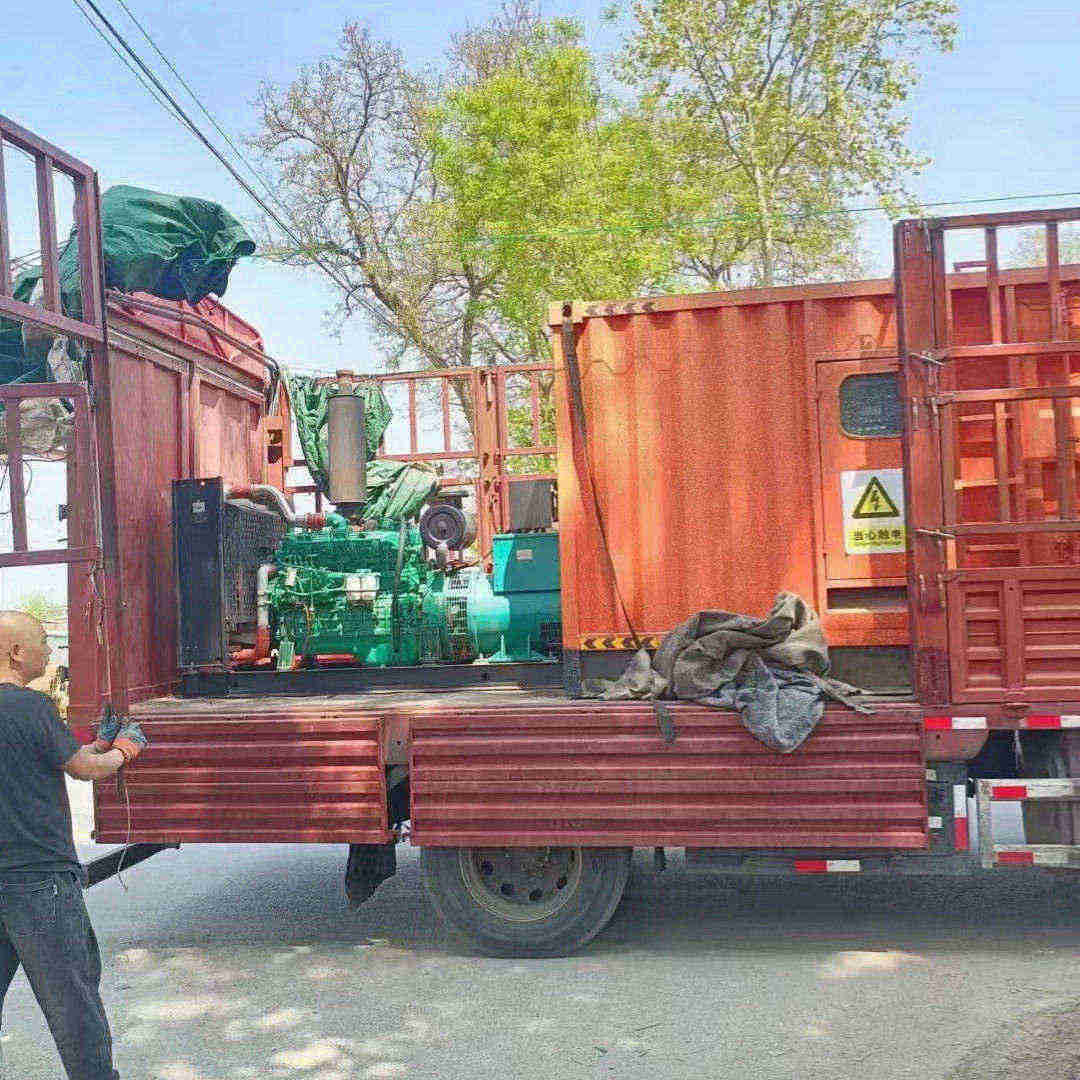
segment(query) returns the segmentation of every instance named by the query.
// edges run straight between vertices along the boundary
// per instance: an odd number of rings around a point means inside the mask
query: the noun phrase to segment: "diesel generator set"
[[[365,430],[364,395],[345,391],[328,397],[325,419],[326,491],[334,512],[297,514],[282,491],[267,485],[227,486],[220,478],[181,480],[173,484],[174,551],[179,612],[179,659],[181,671],[270,669],[283,672],[326,666],[392,668],[451,664],[554,663],[561,652],[559,545],[553,522],[550,482],[510,521],[517,531],[494,535],[487,573],[487,553],[475,552],[476,524],[459,497],[437,495],[437,481],[422,505],[397,518],[372,518],[367,471],[375,465]]]

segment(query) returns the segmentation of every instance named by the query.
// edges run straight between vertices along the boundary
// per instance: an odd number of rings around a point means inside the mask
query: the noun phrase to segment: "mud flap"
[[[396,874],[396,840],[385,844],[350,844],[345,879],[345,892],[350,907],[357,909],[372,896],[380,884]]]

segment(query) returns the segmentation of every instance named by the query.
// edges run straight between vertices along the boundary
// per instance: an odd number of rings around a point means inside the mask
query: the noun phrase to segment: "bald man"
[[[82,780],[100,780],[112,776],[147,744],[138,724],[100,732],[94,747],[81,747],[62,720],[50,698],[26,686],[45,672],[50,652],[43,626],[35,619],[20,612],[0,611],[0,1005],[20,964],[45,1015],[69,1080],[119,1080],[112,1061],[111,1035],[99,992],[101,967],[97,941],[83,901],[85,875],[74,848],[70,807],[63,773]]]

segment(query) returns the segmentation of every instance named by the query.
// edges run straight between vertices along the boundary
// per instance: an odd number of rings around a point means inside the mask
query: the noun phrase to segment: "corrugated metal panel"
[[[653,298],[638,301],[571,305],[586,421],[588,456],[620,590],[637,631],[661,634],[704,607],[764,614],[779,589],[795,590],[819,607],[832,645],[903,644],[907,634],[894,613],[827,611],[827,589],[864,583],[825,559],[823,507],[841,498],[835,478],[823,487],[816,372],[818,363],[896,357],[896,314],[891,280]],[[551,313],[555,362],[565,648],[583,649],[583,638],[627,633],[604,556],[582,448],[572,435],[570,393],[556,307]],[[947,279],[956,342],[984,338],[989,319],[982,274],[955,274]],[[1000,274],[1007,301],[1013,295],[1021,340],[1046,318],[1046,268]],[[1064,301],[1080,323],[1080,290],[1062,289]],[[896,567],[881,568],[881,585],[895,585]],[[1062,268],[1062,280],[1077,281],[1078,267]]]
[[[252,714],[224,719],[218,712],[201,716],[140,718],[152,744],[125,773],[131,812],[111,782],[95,787],[96,840],[106,843],[145,842],[251,842],[380,843],[388,841],[385,774],[377,722],[371,717],[268,717]]]
[[[814,595],[814,488],[807,465],[810,452],[802,303],[787,302],[588,318],[582,326],[578,346],[591,464],[621,591],[636,629],[665,632],[701,608],[719,607],[748,612],[767,612],[776,591],[786,587],[809,597]],[[566,381],[561,370],[556,391],[559,410],[559,481],[565,646],[577,650],[584,635],[626,633],[607,572],[584,472],[571,435]]]
[[[414,719],[411,759],[412,839],[418,845],[453,846],[576,844],[597,845],[687,845],[696,847],[921,849],[927,846],[927,815],[920,724],[909,716],[870,716],[830,710],[806,743],[790,756],[772,752],[748,733],[736,715],[692,705],[670,705],[678,737],[670,747],[661,740],[653,708],[645,703],[532,709],[494,708],[454,711]]]

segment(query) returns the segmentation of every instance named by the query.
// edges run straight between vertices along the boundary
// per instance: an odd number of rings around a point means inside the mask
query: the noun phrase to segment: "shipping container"
[[[565,655],[572,660],[572,680],[621,671],[636,636],[652,644],[692,614],[708,607],[764,615],[781,589],[799,593],[820,612],[838,675],[876,687],[910,688],[907,535],[903,502],[902,403],[894,282],[884,280],[648,298],[619,303],[554,305],[549,319],[555,359]],[[1005,341],[1038,342],[1047,335],[1049,287],[1046,269],[1005,271],[995,275],[1001,311],[1008,313]],[[986,273],[950,273],[946,279],[953,340],[963,346],[990,339]],[[1080,266],[1064,266],[1057,279],[1064,328],[1080,339]],[[963,475],[964,500],[996,498],[996,480],[985,470]],[[566,353],[571,343],[580,375],[582,422],[577,430]],[[999,540],[980,554],[988,565],[1008,562],[1010,548]],[[1025,466],[1032,470],[1047,448],[1031,444]],[[990,427],[972,424],[965,431],[984,443]],[[1028,440],[1053,438],[1044,426],[1031,426]],[[990,385],[1008,385],[1005,370],[993,370]],[[972,444],[971,471],[984,446]]]

